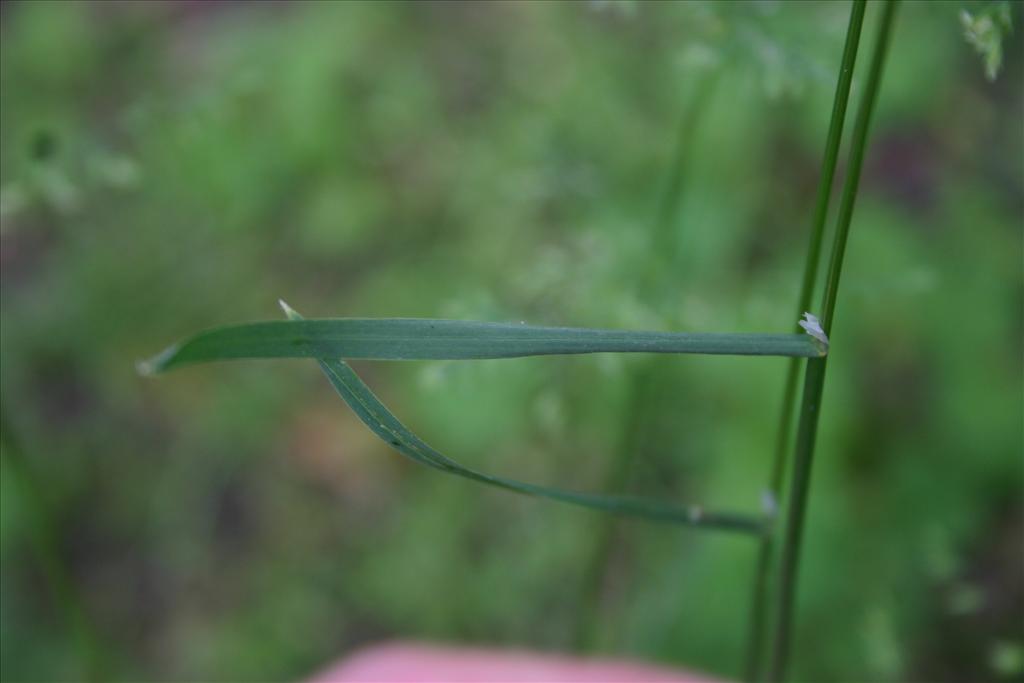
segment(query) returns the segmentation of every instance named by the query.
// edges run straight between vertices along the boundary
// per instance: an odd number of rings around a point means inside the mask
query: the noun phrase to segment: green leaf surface
[[[403,455],[421,464],[455,475],[508,490],[620,515],[636,517],[657,521],[761,535],[764,531],[765,521],[757,516],[704,511],[699,505],[680,506],[655,500],[635,497],[591,494],[529,483],[486,474],[464,466],[432,448],[404,425],[373,393],[348,364],[340,360],[318,360],[320,366],[340,396],[375,434]]]
[[[681,506],[650,499],[623,496],[597,495],[538,485],[486,474],[464,466],[431,447],[403,424],[376,396],[345,361],[319,359],[320,366],[339,395],[368,427],[380,438],[401,454],[421,464],[464,478],[516,492],[550,499],[578,506],[620,515],[705,528],[763,535],[766,525],[765,519],[750,515],[709,512],[697,505]],[[297,319],[298,314],[285,306],[286,314]]]
[[[814,357],[824,356],[827,348],[808,336],[800,334],[739,334],[654,332],[535,326],[523,324],[426,319],[376,318],[342,318],[259,322],[218,328],[200,333],[139,365],[140,372],[151,374],[192,363],[218,360],[264,358],[333,358],[387,360],[459,360],[504,358],[543,355],[629,352]]]

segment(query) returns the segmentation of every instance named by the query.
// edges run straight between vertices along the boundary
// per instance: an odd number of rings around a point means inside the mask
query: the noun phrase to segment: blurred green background
[[[360,645],[394,637],[567,651],[578,628],[580,592],[602,517],[517,496],[423,470],[380,444],[343,405],[311,362],[243,362],[191,368],[155,380],[137,377],[133,363],[206,326],[279,317],[278,296],[308,316],[416,316],[649,329],[782,332],[790,329],[849,4],[845,3],[5,3],[0,9],[0,226],[3,453],[0,495],[0,676],[5,680],[68,680],[88,675],[131,680],[298,680]],[[1024,681],[1024,398],[1022,392],[1024,317],[1024,61],[1019,10],[999,78],[990,83],[957,18],[962,3],[902,3],[854,220],[836,322],[801,578],[794,675],[798,680]],[[627,431],[641,425],[629,492],[755,512],[768,475],[785,359],[604,356],[457,363],[362,364],[366,378],[410,425],[441,450],[487,471],[579,489],[599,489]],[[739,677],[756,546],[745,538],[620,521],[593,626],[597,651]],[[634,377],[657,374],[656,394],[637,403]],[[677,207],[663,208],[674,165],[682,182]],[[864,66],[878,10],[872,3],[865,26]]]

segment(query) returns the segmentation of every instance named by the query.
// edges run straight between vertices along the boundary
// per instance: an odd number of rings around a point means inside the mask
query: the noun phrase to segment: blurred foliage
[[[1003,56],[1002,43],[1006,34],[1012,31],[1012,19],[1010,3],[1005,1],[992,4],[976,15],[972,15],[967,9],[962,10],[960,16],[965,38],[983,57],[986,75],[989,80],[995,80],[1001,67]]]
[[[392,636],[558,649],[568,645],[593,515],[489,490],[417,469],[380,445],[331,393],[313,363],[241,363],[187,370],[157,381],[136,377],[134,361],[195,330],[224,322],[276,318],[278,296],[311,315],[415,316],[707,331],[788,331],[848,8],[845,3],[23,3],[0,5],[0,243],[2,396],[8,416],[0,482],[0,679],[70,680],[83,676],[81,646],[33,549],[33,508],[48,509],[58,556],[77,590],[108,675],[126,680],[296,680],[360,644]],[[1020,680],[1023,641],[1022,396],[1024,155],[1021,41],[1004,41],[1000,79],[986,83],[957,23],[961,3],[903,3],[854,223],[837,316],[801,581],[795,676],[801,680]],[[638,359],[598,356],[461,363],[364,364],[366,377],[415,429],[447,452],[494,473],[581,488],[598,488],[628,408],[628,379]],[[749,541],[627,522],[617,534],[600,627],[603,651],[737,676],[755,550]],[[766,478],[784,367],[783,359],[689,358],[658,360],[667,387],[649,424],[651,446],[638,461],[631,492],[755,511]],[[685,154],[684,190],[670,232],[670,286],[653,292],[642,286],[657,243],[651,228],[672,160],[678,120],[704,90]],[[35,502],[11,472],[16,458],[38,483]],[[987,5],[965,5],[975,25]]]

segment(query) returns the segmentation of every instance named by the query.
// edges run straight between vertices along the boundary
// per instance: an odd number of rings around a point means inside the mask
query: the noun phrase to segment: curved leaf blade
[[[419,463],[451,474],[508,490],[614,514],[641,518],[649,520],[758,535],[764,535],[765,521],[761,518],[751,515],[705,511],[698,505],[681,506],[650,499],[625,496],[599,495],[534,484],[486,474],[462,465],[431,447],[410,430],[374,395],[372,391],[344,361],[319,360],[319,364],[338,394],[376,435],[401,454]]]

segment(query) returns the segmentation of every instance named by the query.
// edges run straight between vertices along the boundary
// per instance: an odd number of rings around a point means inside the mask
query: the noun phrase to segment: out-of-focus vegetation
[[[280,296],[312,316],[416,316],[693,331],[789,331],[848,8],[845,3],[449,3],[24,3],[0,9],[0,362],[4,418],[0,508],[0,675],[5,681],[80,678],[89,653],[101,675],[127,679],[295,680],[357,645],[391,636],[564,650],[576,628],[579,588],[598,517],[450,479],[402,460],[361,427],[309,362],[239,363],[185,371],[155,382],[136,376],[134,361],[203,326],[277,316]],[[994,83],[963,35],[962,3],[904,3],[897,23],[848,252],[833,341],[801,579],[794,676],[800,680],[1019,680],[1024,673],[1024,397],[1022,393],[1024,167],[1022,13],[1014,13]],[[451,363],[361,364],[367,378],[427,439],[476,467],[533,481],[599,490],[627,414],[631,373],[646,359],[599,356]],[[748,540],[628,522],[618,525],[597,630],[600,651],[738,675],[756,546]],[[679,357],[656,360],[664,384],[630,483],[633,492],[755,512],[768,472],[784,359]],[[665,242],[653,229],[683,120],[683,191]],[[652,263],[665,263],[667,287],[645,287]]]

